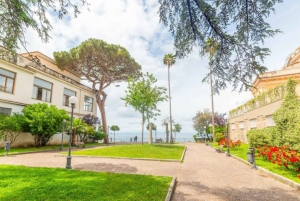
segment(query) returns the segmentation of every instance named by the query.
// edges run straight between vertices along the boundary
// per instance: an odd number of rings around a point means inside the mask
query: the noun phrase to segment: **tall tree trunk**
[[[165,124],[166,128],[166,143],[170,142],[168,140],[168,124]]]
[[[149,128],[149,144],[152,144],[152,124],[148,122]]]
[[[213,92],[212,73],[212,69],[211,58],[210,61],[210,81],[211,93],[211,97],[212,113],[212,136],[214,139],[215,135],[215,131],[214,118],[214,107]]]
[[[142,112],[142,146],[143,144],[143,140],[144,126],[144,114]]]
[[[170,115],[170,142],[172,145],[173,141],[172,128],[172,120],[171,105],[171,98],[170,83],[170,65],[168,65],[168,78],[169,94],[169,99]]]
[[[106,96],[107,96],[103,91],[102,94],[103,98],[101,100],[100,94],[96,94],[96,101],[98,106],[100,110],[102,123],[103,131],[106,135],[105,139],[104,137],[104,142],[105,144],[108,143],[108,134],[106,118],[105,109],[105,104]]]

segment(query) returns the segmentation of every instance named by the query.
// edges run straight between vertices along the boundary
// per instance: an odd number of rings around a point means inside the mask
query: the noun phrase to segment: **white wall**
[[[43,103],[54,104],[57,108],[61,109],[65,109],[67,112],[71,112],[71,107],[63,106],[63,92],[65,87],[76,92],[76,96],[79,101],[75,106],[74,113],[77,115],[83,115],[91,113],[92,114],[97,115],[97,108],[96,99],[93,93],[64,81],[40,71],[33,72],[29,70],[22,67],[17,66],[4,61],[0,60],[0,68],[8,70],[16,73],[16,75],[13,94],[6,93],[0,91],[0,107],[4,107],[13,108],[12,111],[15,112],[20,112],[24,106],[24,105],[38,103]],[[51,103],[46,102],[39,100],[31,99],[33,87],[34,77],[36,77],[52,83],[53,84],[52,88]],[[93,98],[93,111],[91,112],[83,110],[84,102],[84,96],[86,95]]]

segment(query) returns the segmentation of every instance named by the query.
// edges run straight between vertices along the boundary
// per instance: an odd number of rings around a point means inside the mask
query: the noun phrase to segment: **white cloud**
[[[143,71],[152,73],[158,80],[158,85],[167,87],[168,80],[167,67],[163,64],[162,60],[165,54],[169,53],[173,53],[173,40],[167,28],[160,24],[158,12],[159,5],[157,0],[149,0],[145,1],[135,0],[115,0],[111,1],[100,0],[96,1],[90,1],[89,12],[86,7],[81,9],[81,14],[76,18],[70,20],[60,20],[57,18],[50,19],[53,26],[51,34],[52,39],[46,44],[41,42],[36,34],[32,30],[28,30],[27,37],[29,43],[28,48],[29,51],[40,51],[51,57],[54,51],[59,51],[68,50],[78,45],[83,41],[89,38],[97,38],[113,44],[118,44],[125,47],[136,60],[142,65]],[[183,129],[182,132],[193,132],[192,123],[192,118],[198,110],[202,110],[205,108],[211,108],[209,84],[201,82],[203,78],[208,72],[207,66],[208,62],[207,58],[200,58],[198,52],[195,51],[185,59],[177,61],[175,65],[171,67],[172,115],[176,122],[182,124]],[[279,69],[283,66],[286,56],[293,51],[296,47],[300,45],[300,22],[297,17],[300,6],[290,2],[277,5],[276,11],[276,15],[272,15],[269,21],[271,25],[283,30],[284,34],[279,34],[274,38],[266,40],[265,46],[270,48],[273,52],[266,60],[265,64],[270,70]],[[130,106],[126,107],[124,103],[120,98],[125,96],[126,83],[121,83],[119,88],[111,86],[106,90],[108,97],[106,103],[106,107],[107,121],[109,125],[118,124],[123,132],[141,131],[141,115]],[[240,93],[231,91],[231,87],[215,96],[215,111],[222,112],[227,112],[251,98],[251,92],[246,92]],[[169,105],[167,101],[158,105],[162,112],[155,122],[158,126],[158,131],[165,131],[161,124],[161,119],[168,117],[169,111]]]

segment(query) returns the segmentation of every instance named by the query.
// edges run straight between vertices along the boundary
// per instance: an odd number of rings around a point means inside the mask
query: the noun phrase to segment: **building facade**
[[[254,98],[250,100],[245,104],[237,108],[230,111],[228,126],[229,124],[229,133],[230,139],[235,140],[241,140],[248,143],[246,135],[249,130],[254,129],[260,129],[275,126],[272,116],[275,111],[281,106],[282,100],[284,97],[284,89],[280,86],[284,86],[289,78],[300,81],[300,47],[298,47],[293,53],[289,55],[284,66],[281,70],[274,71],[270,71],[263,74],[256,78],[252,84],[253,87],[250,90]],[[300,87],[299,83],[296,87],[296,92],[300,100]]]
[[[0,114],[9,115],[16,113],[21,112],[24,107],[29,104],[42,103],[46,103],[50,105],[54,105],[59,109],[64,109],[66,112],[71,113],[71,108],[68,100],[70,96],[76,96],[79,102],[75,105],[74,116],[78,117],[89,114],[97,115],[97,108],[96,99],[92,89],[84,84],[80,83],[81,79],[79,75],[69,70],[61,71],[55,64],[54,60],[39,52],[32,52],[23,54],[18,57],[13,57],[9,58],[5,57],[0,58]],[[16,146],[33,144],[33,137],[29,134],[22,134],[15,143]],[[61,139],[61,135],[55,135],[49,143],[56,143],[57,139]],[[33,56],[34,58],[38,59],[39,64],[28,59],[29,55]],[[0,146],[3,145],[4,141],[0,141]]]

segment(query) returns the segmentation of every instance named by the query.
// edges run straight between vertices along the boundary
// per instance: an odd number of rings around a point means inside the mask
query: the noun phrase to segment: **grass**
[[[78,155],[95,156],[116,157],[139,158],[163,159],[173,159],[180,160],[184,149],[185,148],[184,146],[170,145],[152,145],[146,144],[148,145],[131,145],[111,146],[103,148],[86,150],[78,151],[74,151],[73,150],[72,155]]]
[[[49,145],[42,147],[38,148],[34,147],[11,147],[9,154],[29,153],[43,151],[59,150],[60,146],[61,145]],[[88,147],[95,146],[99,146],[103,144],[95,143],[85,143],[85,146]],[[0,156],[5,154],[4,148],[1,148],[0,151]],[[68,145],[66,144],[63,145],[64,149],[67,149]]]
[[[292,171],[288,170],[283,166],[279,166],[276,164],[274,164],[267,160],[262,159],[262,157],[257,157],[255,158],[256,162],[256,166],[257,165],[266,169],[272,172],[287,178],[297,183],[300,183],[300,179],[298,177],[299,173]],[[247,144],[242,144],[239,149],[230,149],[230,154],[238,157],[247,161],[247,154],[249,147],[249,145]],[[214,142],[213,145],[214,147],[219,148],[218,143]],[[222,149],[225,151],[225,148]]]
[[[173,178],[158,176],[111,173],[93,172],[87,171],[69,170],[57,168],[38,168],[19,166],[0,165],[0,176],[1,180],[0,185],[0,200],[12,201],[16,200],[21,201],[35,200],[52,201],[80,201],[89,201],[91,200],[96,201],[100,200],[103,201],[128,200],[132,201],[147,200],[164,200],[167,194],[170,183]]]

